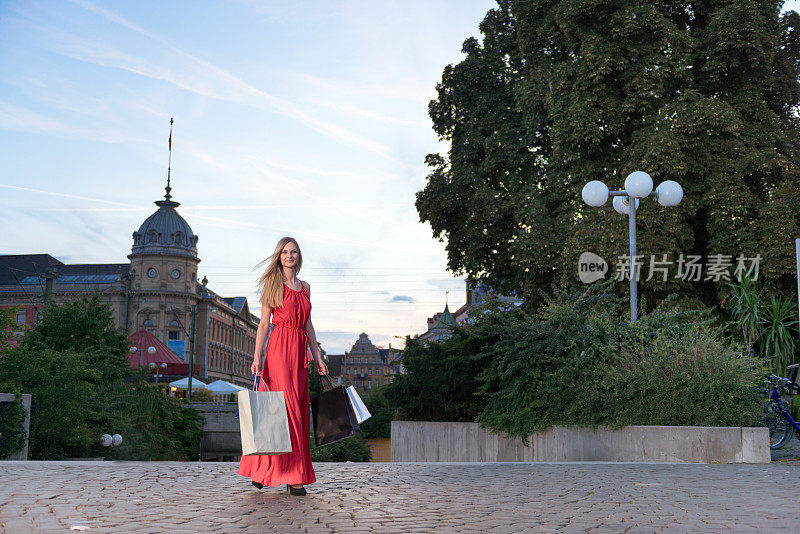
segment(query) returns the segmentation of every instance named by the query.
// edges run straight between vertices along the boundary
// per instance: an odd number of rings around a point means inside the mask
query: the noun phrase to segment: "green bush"
[[[391,423],[397,410],[394,404],[390,402],[386,395],[386,386],[382,386],[369,390],[362,399],[367,409],[370,413],[371,417],[362,423],[360,426],[363,438],[389,438],[391,430]]]
[[[13,402],[0,402],[0,460],[5,458],[14,453],[21,451],[25,446],[26,436],[24,427],[25,415],[25,410],[18,393]]]
[[[428,341],[407,337],[401,361],[407,373],[396,376],[392,382],[386,386],[385,395],[389,403],[397,408],[395,419],[433,421],[474,421],[484,406],[484,400],[476,394],[481,384],[477,377],[488,364],[490,356],[483,351],[486,346],[491,346],[498,342],[508,323],[518,320],[522,312],[514,306],[501,303],[493,299],[488,299],[480,308],[471,310],[471,324],[455,328],[451,337],[437,341]]]
[[[795,421],[800,421],[800,395],[793,395],[791,402],[791,414]]]
[[[356,436],[338,441],[334,443],[317,447],[312,446],[311,455],[312,461],[319,462],[369,462],[371,459],[371,451],[367,443],[362,436]]]
[[[485,399],[485,408],[476,419],[490,428],[526,439],[530,432],[556,425],[596,426],[659,425],[738,426],[754,424],[763,401],[758,392],[764,371],[758,361],[746,356],[737,358],[740,348],[726,341],[717,327],[711,325],[701,312],[667,312],[657,309],[631,325],[626,316],[619,314],[614,297],[604,293],[605,284],[597,284],[584,292],[570,291],[559,293],[536,312],[505,323],[498,342],[486,348],[479,358],[489,362],[479,378],[482,383],[480,393]]]
[[[199,444],[204,418],[198,411],[190,408],[179,399],[165,395],[165,386],[139,381],[133,383],[125,381],[117,381],[102,389],[101,394],[106,400],[105,404],[108,416],[104,422],[104,433],[119,433],[123,438],[122,446],[104,449],[106,457],[110,459],[141,460],[194,460],[198,458]]]
[[[656,330],[646,321],[628,329],[628,335],[602,349],[607,353],[600,374],[597,404],[606,403],[603,424],[615,427],[627,425],[722,426],[752,426],[764,404],[764,396],[759,390],[765,370],[750,357],[737,357],[736,348],[722,339],[717,329],[707,324],[687,324]]]

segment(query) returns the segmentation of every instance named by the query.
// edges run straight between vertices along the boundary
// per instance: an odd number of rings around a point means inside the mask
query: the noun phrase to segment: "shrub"
[[[739,426],[754,424],[763,400],[758,393],[764,370],[754,358],[740,357],[739,348],[728,343],[702,312],[667,312],[657,309],[631,325],[625,316],[618,313],[614,296],[604,293],[605,285],[599,284],[581,293],[573,290],[559,293],[536,312],[504,324],[498,342],[486,348],[480,358],[488,363],[479,377],[486,406],[476,419],[489,428],[526,439],[530,432],[556,425],[596,426],[659,425]]]
[[[604,402],[608,406],[602,423],[615,427],[627,425],[726,426],[751,426],[755,422],[764,403],[763,394],[758,390],[765,370],[754,359],[737,355],[736,347],[731,346],[722,339],[717,329],[707,324],[694,323],[655,330],[647,322],[628,328],[629,335],[603,348],[607,355],[600,373],[601,378],[598,403]]]
[[[192,402],[210,402],[214,401],[215,397],[213,393],[209,390],[205,388],[193,388],[192,393]]]
[[[362,436],[356,436],[338,441],[334,443],[317,447],[312,447],[311,454],[312,460],[316,462],[369,462],[371,459],[371,452],[369,446]]]
[[[0,460],[4,459],[12,454],[20,451],[25,447],[26,437],[24,426],[25,417],[26,413],[23,405],[17,393],[13,402],[0,402]]]
[[[371,390],[362,399],[367,409],[370,413],[371,417],[365,421],[360,426],[363,438],[371,438],[376,437],[389,438],[391,430],[391,423],[397,410],[393,403],[390,402],[386,395],[386,386],[382,386]]]
[[[105,406],[107,416],[103,422],[103,433],[119,433],[123,438],[122,446],[103,449],[108,459],[142,460],[197,460],[200,439],[204,418],[199,412],[186,406],[180,399],[166,395],[161,386],[141,381],[132,382],[124,381],[117,381],[103,388],[99,394],[106,399]]]
[[[480,376],[480,394],[484,396],[485,407],[476,420],[491,428],[526,438],[530,431],[544,429],[555,424],[596,425],[602,422],[602,406],[594,405],[598,397],[593,392],[597,385],[601,353],[599,349],[612,338],[620,322],[614,310],[618,309],[616,297],[604,291],[606,286],[595,285],[583,293],[573,290],[558,293],[531,315],[520,315],[500,326],[499,341],[485,348],[481,358],[488,363]]]
[[[478,376],[488,363],[489,355],[483,351],[484,347],[497,343],[507,324],[516,321],[521,315],[521,311],[514,307],[489,298],[481,307],[471,311],[471,323],[457,327],[449,338],[437,341],[428,341],[407,337],[401,361],[407,373],[396,376],[392,382],[386,386],[385,395],[390,404],[397,407],[395,418],[402,420],[452,421],[473,421],[483,408],[485,402],[477,394],[480,384]]]

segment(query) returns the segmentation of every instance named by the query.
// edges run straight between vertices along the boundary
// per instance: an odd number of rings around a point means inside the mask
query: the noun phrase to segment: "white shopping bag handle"
[[[258,376],[264,383],[266,390],[266,391],[270,391],[267,383],[263,380],[263,376],[259,373],[254,373],[253,376],[252,390],[256,391],[257,390],[256,377]]]

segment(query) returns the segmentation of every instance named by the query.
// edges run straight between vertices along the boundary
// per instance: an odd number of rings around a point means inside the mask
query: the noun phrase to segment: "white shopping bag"
[[[358,424],[360,424],[371,417],[370,411],[369,412],[353,386],[348,386],[346,390],[352,408],[357,420]]]
[[[265,391],[241,390],[237,393],[242,447],[242,455],[259,455],[288,453],[292,451],[284,393],[280,391]]]

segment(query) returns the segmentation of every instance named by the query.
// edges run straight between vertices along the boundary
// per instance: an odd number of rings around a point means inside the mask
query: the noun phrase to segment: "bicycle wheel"
[[[793,429],[786,420],[781,413],[774,411],[773,407],[770,403],[766,408],[761,420],[762,426],[769,428],[770,449],[779,449],[785,446],[791,438]]]

